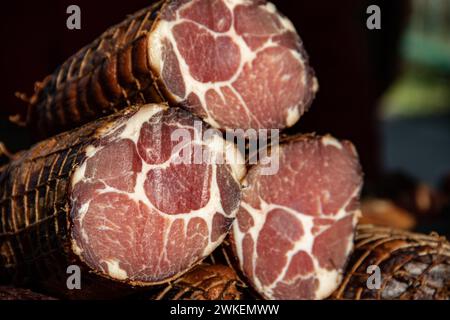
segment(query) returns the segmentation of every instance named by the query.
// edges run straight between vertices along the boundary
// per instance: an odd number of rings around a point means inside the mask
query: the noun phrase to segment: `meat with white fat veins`
[[[302,43],[292,23],[275,9],[273,3],[257,0],[165,0],[157,3],[132,15],[121,23],[112,27],[61,65],[55,72],[36,85],[35,93],[30,100],[27,123],[35,131],[35,137],[45,137],[80,125],[133,104],[167,101],[173,106],[180,106],[196,114],[218,129],[244,129],[275,128],[282,129],[294,125],[309,106],[318,88],[317,82]]]
[[[0,212],[2,219],[0,234],[0,279],[25,279],[29,276],[45,281],[54,272],[57,263],[64,275],[69,264],[84,266],[91,272],[111,280],[136,285],[149,285],[165,282],[188,270],[195,264],[208,255],[219,245],[227,233],[234,218],[240,201],[240,181],[245,173],[243,162],[234,146],[219,135],[201,136],[209,127],[188,112],[163,105],[147,105],[139,107],[131,107],[110,117],[104,118],[80,128],[39,143],[5,167],[0,168]],[[204,158],[194,161],[195,150],[200,150]],[[179,139],[178,130],[190,139]],[[60,284],[63,288],[66,284],[64,279]]]
[[[161,75],[161,80],[170,100],[177,102],[201,116],[215,127],[233,129],[285,128],[294,125],[308,106],[317,88],[317,82],[309,65],[300,40],[292,23],[278,12],[273,4],[265,1],[227,0],[201,0],[197,1],[172,1],[163,9],[156,28],[149,38],[150,63],[157,74]]]
[[[362,176],[357,154],[352,144],[347,141],[340,142],[330,136],[321,137],[308,135],[292,137],[286,142],[272,148],[270,157],[279,159],[279,171],[274,175],[263,175],[263,165],[258,164],[250,169],[246,178],[240,207],[232,233],[232,245],[241,269],[252,285],[265,299],[323,299],[330,295],[340,283],[343,269],[353,246],[354,228],[360,213],[358,199],[362,184]]]

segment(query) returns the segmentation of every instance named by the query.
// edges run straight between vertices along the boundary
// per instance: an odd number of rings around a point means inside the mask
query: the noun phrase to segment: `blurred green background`
[[[398,75],[396,80],[385,93],[381,100],[380,113],[382,139],[384,143],[384,167],[389,171],[400,169],[420,180],[436,186],[440,184],[444,176],[450,173],[450,0],[412,0],[408,25],[402,37],[401,46],[401,71]]]
[[[403,37],[401,52],[405,70],[392,88],[387,92],[382,104],[383,115],[387,117],[406,116],[419,116],[450,112],[450,85],[449,81],[450,75],[450,0],[413,0],[412,5],[412,10],[408,27]]]

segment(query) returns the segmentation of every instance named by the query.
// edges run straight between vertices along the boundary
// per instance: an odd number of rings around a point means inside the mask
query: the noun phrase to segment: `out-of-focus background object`
[[[450,2],[446,0],[413,0],[411,4],[409,21],[400,41],[400,50],[401,68],[394,83],[387,89],[380,101],[379,115],[384,174],[366,185],[366,194],[390,200],[413,215],[418,222],[415,230],[426,232],[433,230],[449,236],[450,232],[449,192],[445,190],[446,179],[450,172]],[[395,214],[384,214],[387,219],[392,218]]]
[[[401,46],[401,54],[403,69],[395,83],[388,89],[381,102],[380,114],[382,118],[382,131],[384,143],[384,161],[386,170],[396,170],[400,168],[405,172],[422,181],[437,187],[444,175],[450,171],[450,2],[446,0],[413,0],[409,24],[403,35]]]
[[[417,222],[413,214],[398,206],[392,201],[384,199],[372,199],[368,198],[368,199],[363,200],[361,206],[362,216],[359,221],[360,224],[371,224],[381,226],[387,226],[407,230],[411,230],[416,226]]]
[[[397,117],[428,116],[440,114],[448,114],[450,110],[449,100],[450,94],[448,78],[450,74],[450,2],[446,0],[414,0],[409,24],[403,35],[401,51],[402,58],[407,67],[406,67],[396,83],[389,90],[384,98],[382,111],[386,117],[392,118]]]

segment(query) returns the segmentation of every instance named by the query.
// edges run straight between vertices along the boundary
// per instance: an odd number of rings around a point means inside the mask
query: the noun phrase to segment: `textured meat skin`
[[[181,105],[200,116],[213,126],[222,129],[243,129],[276,128],[282,129],[294,125],[309,106],[318,88],[317,80],[309,65],[307,55],[292,23],[278,12],[273,4],[265,1],[219,0],[197,0],[193,1],[171,1],[162,11],[155,30],[149,35],[149,48],[162,48],[158,50],[150,50],[150,64],[155,73],[161,76],[158,82],[169,101]]]
[[[133,104],[165,101],[185,107],[217,128],[283,128],[292,126],[308,108],[317,90],[317,83],[300,39],[289,21],[277,12],[273,6],[262,1],[251,1],[244,5],[238,0],[197,0],[190,2],[175,0],[157,1],[157,3],[132,15],[121,23],[109,29],[97,39],[63,63],[55,72],[36,85],[34,94],[30,100],[26,122],[33,131],[35,138],[43,138],[75,127]],[[172,21],[178,11],[179,21]]]
[[[47,76],[43,81],[36,84],[34,94],[31,98],[26,121],[28,126],[32,129],[36,138],[44,138],[78,126],[131,105],[146,102],[162,102],[161,96],[152,78],[147,59],[147,38],[156,16],[164,1],[158,1],[153,5],[137,12],[129,17],[119,24],[110,28],[94,41],[79,51],[63,63],[54,73]]]
[[[55,300],[54,298],[50,297],[31,291],[32,290],[10,287],[4,286],[0,286],[0,300]]]
[[[83,148],[98,138],[97,129],[109,123],[113,123],[121,118],[122,114],[117,114],[106,119],[89,124],[81,128],[57,136],[39,143],[29,150],[23,153],[15,160],[0,169],[0,278],[2,282],[10,281],[17,282],[26,281],[28,276],[44,279],[54,274],[65,274],[65,270],[60,269],[61,265],[68,265],[72,260],[69,255],[68,236],[68,222],[67,218],[70,210],[68,206],[68,196],[69,178],[74,168],[84,157]]]
[[[222,240],[228,230],[238,207],[240,196],[239,179],[229,166],[212,164],[197,173],[212,172],[202,184],[194,183],[190,188],[202,188],[206,191],[196,199],[190,189],[177,193],[186,199],[187,207],[176,204],[181,211],[164,213],[151,208],[158,203],[151,203],[146,194],[154,189],[148,187],[149,178],[144,175],[143,167],[156,169],[155,164],[149,164],[151,154],[164,155],[151,138],[161,134],[160,147],[172,149],[170,138],[161,127],[181,126],[189,128],[195,121],[202,122],[187,112],[177,109],[168,109],[166,105],[147,105],[139,107],[131,107],[111,116],[39,143],[6,166],[0,168],[0,228],[0,281],[26,282],[29,277],[37,281],[47,281],[49,277],[58,275],[59,285],[64,287],[66,283],[66,267],[71,264],[77,264],[107,279],[139,285],[149,285],[167,281],[185,271],[213,250]],[[167,174],[177,173],[174,180],[166,182],[159,180],[164,189],[170,183],[174,188],[183,186],[186,165],[169,164],[165,169],[160,169],[160,175],[149,179],[158,179]],[[145,135],[145,143],[137,139],[146,128],[143,123],[153,125],[153,135]],[[216,184],[217,190],[207,186],[220,174],[221,180]],[[208,199],[207,206],[196,212],[196,203],[204,204],[203,199]],[[128,137],[142,147],[138,156],[136,145],[130,143]],[[164,258],[160,264],[155,265],[155,256]],[[155,200],[164,199],[168,195],[159,193]],[[165,234],[166,242],[160,243],[159,234]],[[215,216],[224,216],[218,222],[213,223]],[[132,190],[143,190],[133,195]],[[191,165],[195,169],[203,165]]]
[[[250,169],[247,175],[240,209],[237,215],[237,220],[233,227],[232,237],[233,249],[238,259],[241,269],[257,292],[267,299],[323,299],[332,293],[339,283],[343,269],[352,248],[353,232],[357,218],[360,213],[358,199],[362,184],[362,174],[354,147],[347,141],[340,142],[329,136],[319,137],[310,135],[294,137],[271,150],[272,155],[279,156],[279,171],[274,175],[261,175],[261,165],[257,165]]]
[[[345,276],[340,286],[332,295],[332,299],[364,299],[387,300],[391,299],[412,300],[428,299],[445,300],[450,299],[450,246],[449,242],[435,234],[425,235],[394,229],[369,225],[359,225],[357,229],[355,248],[354,252],[347,267]],[[367,272],[367,268],[372,265],[379,266],[381,273],[380,289],[368,289],[367,284],[368,279],[374,272]]]
[[[154,297],[154,299],[161,300],[241,300],[241,294],[239,290],[240,283],[237,276],[231,268],[221,265],[209,265],[203,264],[196,267],[191,271],[173,282]]]

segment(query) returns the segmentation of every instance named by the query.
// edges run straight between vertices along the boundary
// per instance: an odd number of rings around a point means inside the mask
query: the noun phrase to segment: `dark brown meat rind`
[[[388,228],[369,225],[359,225],[357,231],[355,249],[347,268],[346,274],[340,286],[334,293],[332,299],[368,299],[385,300],[392,299],[411,300],[450,299],[450,243],[436,234],[426,235]],[[371,265],[379,266],[381,273],[381,284],[380,289],[369,289],[367,284],[368,277],[374,273],[368,273],[367,268]]]
[[[173,105],[182,107],[191,111],[218,129],[285,128],[293,126],[309,108],[319,86],[302,43],[293,26],[271,5],[261,11],[257,9],[269,2],[256,0],[231,2],[242,6],[242,20],[251,24],[234,35],[247,43],[256,56],[250,61],[243,60],[244,53],[235,50],[240,44],[224,32],[218,33],[213,30],[202,35],[193,29],[187,33],[197,40],[178,44],[179,39],[189,40],[185,34],[177,40],[169,41],[167,36],[175,29],[165,29],[173,14],[182,15],[177,11],[190,1],[162,0],[131,15],[122,22],[110,28],[96,39],[67,60],[53,73],[35,85],[35,91],[30,99],[25,123],[31,131],[35,140],[42,139],[75,127],[134,104],[168,102]],[[212,80],[199,78],[191,72],[196,66],[210,65],[221,70],[235,66],[229,76]],[[189,72],[179,66],[183,54],[175,54],[172,49],[179,45],[193,54],[188,66]],[[202,81],[199,88],[188,92],[186,85],[188,78],[192,81]],[[179,31],[201,23],[193,20],[177,25]],[[211,44],[200,39],[210,37],[221,39],[213,50]],[[242,63],[241,70],[237,73],[239,64],[224,61],[227,55],[236,62],[238,54]],[[223,24],[222,16],[227,14],[218,12],[218,17],[204,17]],[[203,1],[207,5],[211,14],[216,1]],[[259,23],[271,30],[260,34],[258,28]],[[200,6],[195,14],[204,15],[204,6]],[[292,84],[291,90],[282,82],[292,77],[288,83]],[[214,68],[203,68],[209,73],[219,71]],[[248,81],[247,76],[257,78],[261,81]],[[266,43],[267,49],[258,48],[262,43]],[[230,83],[226,86],[222,85],[225,79]],[[292,70],[293,74],[282,74]],[[210,53],[204,58],[205,50]],[[199,46],[192,46],[193,41]],[[223,102],[221,96],[227,97]],[[250,84],[261,84],[254,87]],[[182,17],[178,20],[189,19]]]
[[[65,286],[67,277],[66,268],[72,264],[83,265],[72,253],[69,234],[70,224],[70,199],[69,195],[70,178],[77,165],[81,163],[85,157],[85,147],[97,142],[102,134],[113,125],[118,125],[137,112],[138,107],[130,107],[111,116],[101,119],[69,132],[64,133],[41,142],[37,144],[27,151],[21,153],[15,160],[0,168],[0,283],[14,283],[18,285],[31,281],[51,283],[50,286]]]
[[[159,1],[154,4],[131,15],[121,23],[110,28],[92,43],[83,48],[65,62],[53,73],[35,85],[35,91],[30,100],[26,122],[33,132],[34,138],[39,139],[74,128],[78,126],[131,105],[145,102],[158,102],[162,101],[158,90],[151,75],[148,59],[147,49],[147,38],[159,11],[164,1]]]
[[[191,271],[180,278],[171,283],[152,298],[159,300],[240,300],[242,295],[240,291],[242,285],[232,268],[222,265],[211,265],[203,264],[196,267]]]
[[[33,292],[33,291],[27,289],[17,288],[6,286],[0,286],[0,300],[56,300],[53,298],[48,296]]]

